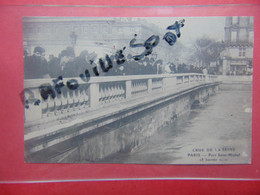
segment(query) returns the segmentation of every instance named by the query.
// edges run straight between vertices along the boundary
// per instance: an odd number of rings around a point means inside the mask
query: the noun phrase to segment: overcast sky
[[[166,33],[167,32],[166,28],[168,27],[166,26],[172,25],[175,21],[179,21],[180,20],[185,19],[184,27],[181,28],[181,36],[178,40],[186,46],[190,46],[188,45],[193,42],[197,39],[202,37],[206,37],[214,39],[219,40],[219,41],[224,40],[224,35],[225,17],[176,17],[177,18],[173,17],[169,18],[147,18],[147,22],[148,21],[159,26],[164,29]]]

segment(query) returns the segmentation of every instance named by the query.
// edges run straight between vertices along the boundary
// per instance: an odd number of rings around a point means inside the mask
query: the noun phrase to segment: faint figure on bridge
[[[29,54],[27,50],[25,48],[23,51],[23,56],[24,58],[28,57]]]
[[[62,72],[63,77],[78,77],[79,73],[78,75],[79,71],[77,65],[74,63],[75,55],[74,49],[71,47],[67,47],[66,49],[68,56],[68,62],[66,63]]]
[[[139,63],[135,60],[134,60],[132,55],[130,54],[128,54],[127,57],[127,59],[125,63],[121,65],[119,69],[121,70],[122,75],[135,75],[140,74],[140,68]]]
[[[119,65],[116,62],[116,60],[115,55],[111,55],[110,58],[113,64],[113,67],[111,69],[110,68],[108,72],[104,72],[104,74],[103,72],[104,76],[117,76],[124,75],[124,73],[125,67],[123,66],[125,62]]]
[[[171,74],[176,73],[176,65],[174,63],[170,62],[169,61],[168,66],[171,72]]]
[[[98,66],[96,62],[97,58],[97,54],[94,52],[93,52],[89,54],[87,60],[89,62],[91,66],[92,70],[89,71],[94,73],[94,76],[99,76],[101,74],[101,70],[99,66]]]
[[[164,68],[163,73],[166,74],[173,74],[174,72],[174,68],[172,64],[173,63],[169,63],[165,65]]]
[[[80,76],[85,82],[86,80],[85,76],[86,77],[100,76],[100,70],[98,66],[95,62],[97,56],[95,52],[93,52],[89,54],[87,50],[83,50],[80,54],[80,56],[76,57],[73,62],[75,67],[78,71],[78,76]],[[89,80],[88,78],[87,80]]]
[[[56,78],[60,76],[67,77],[76,77],[78,72],[78,70],[74,64],[72,60],[74,55],[74,52],[71,51],[66,49],[67,50],[62,50],[57,59],[57,57],[53,57],[49,62],[48,68],[49,70],[50,75],[52,78]]]
[[[156,69],[156,74],[162,74],[163,72],[163,67],[162,69],[163,63],[164,62],[160,59],[159,59],[155,61],[153,65]]]
[[[154,64],[154,60],[153,58],[145,57],[144,59],[140,61],[140,74],[156,74],[156,66]]]
[[[49,78],[48,69],[48,64],[45,58],[45,49],[41,47],[35,47],[34,52],[32,56],[24,56],[24,78],[27,79],[32,79],[45,78]]]
[[[202,70],[203,74],[208,74],[208,70],[205,68]]]
[[[174,74],[175,72],[176,74],[176,65],[174,63],[170,63],[170,68]]]
[[[72,61],[75,57],[75,52],[73,48],[71,47],[67,47],[66,50],[68,51],[69,55],[69,61]]]
[[[78,57],[76,57],[73,61],[73,62],[77,68],[79,72],[79,73],[83,73],[87,70],[85,69],[91,70],[91,66],[89,61],[88,60],[88,52],[87,50],[83,50]],[[92,73],[91,76],[93,76]],[[90,70],[89,72],[91,72]]]

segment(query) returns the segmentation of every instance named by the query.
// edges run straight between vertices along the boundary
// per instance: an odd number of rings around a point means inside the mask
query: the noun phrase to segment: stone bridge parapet
[[[220,83],[216,75],[208,75],[202,74],[189,73],[185,74],[149,75],[124,76],[110,77],[93,77],[87,82],[78,80],[78,89],[72,90],[65,86],[61,88],[60,94],[56,93],[56,98],[49,97],[46,101],[41,98],[39,86],[45,83],[50,85],[55,88],[52,84],[52,79],[37,79],[24,81],[24,88],[30,90],[30,94],[27,94],[25,89],[25,100],[30,95],[41,100],[40,105],[30,105],[28,109],[25,109],[25,131],[24,135],[25,143],[25,157],[28,162],[63,162],[63,159],[68,159],[69,155],[75,155],[75,149],[78,157],[80,152],[78,144],[84,141],[84,137],[98,134],[99,129],[111,126],[117,121],[121,121],[140,112],[157,107],[163,107],[163,104],[186,94],[190,94],[188,99],[194,101],[204,94],[203,97],[207,95],[207,89],[211,90]],[[100,152],[103,154],[98,154],[92,151],[88,153],[93,153],[92,157],[85,158],[99,159],[118,151],[126,148],[133,143],[121,143],[109,152]],[[184,104],[184,108],[174,108],[181,110],[176,113],[181,114],[183,109],[191,104],[190,100]],[[67,78],[63,80],[65,84],[69,80],[77,78]],[[197,90],[199,93],[192,93]],[[161,124],[158,123],[158,129]]]

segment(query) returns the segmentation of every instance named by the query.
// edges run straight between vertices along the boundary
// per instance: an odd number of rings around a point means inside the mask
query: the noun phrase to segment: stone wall
[[[143,143],[151,136],[161,130],[166,125],[174,120],[178,120],[179,117],[190,110],[192,104],[197,100],[201,102],[206,100],[211,94],[215,93],[217,86],[203,88],[183,95],[177,96],[170,100],[137,113],[129,116],[97,129],[83,138],[77,141],[75,147],[61,155],[50,160],[49,162],[76,163],[96,162],[119,152],[130,152]]]

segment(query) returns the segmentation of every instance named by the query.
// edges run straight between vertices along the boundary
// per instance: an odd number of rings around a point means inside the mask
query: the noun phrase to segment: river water
[[[212,96],[203,104],[189,111],[176,121],[169,124],[147,140],[144,144],[135,148],[130,152],[126,153],[119,153],[103,161],[114,163],[162,164],[238,164],[242,163],[246,164],[251,162],[251,128],[252,106],[252,94],[250,90],[222,90]]]

